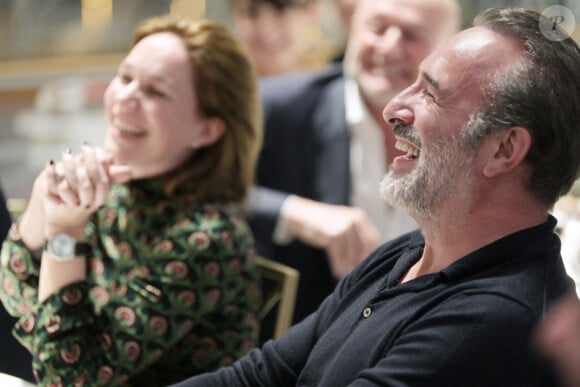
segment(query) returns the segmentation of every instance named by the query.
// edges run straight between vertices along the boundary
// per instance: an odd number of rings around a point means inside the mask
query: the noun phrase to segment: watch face
[[[74,257],[75,240],[71,237],[67,235],[63,234],[59,234],[50,239],[49,245],[51,253],[57,256],[63,258]]]

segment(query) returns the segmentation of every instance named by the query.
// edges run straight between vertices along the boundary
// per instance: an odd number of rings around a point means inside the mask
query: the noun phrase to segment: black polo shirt
[[[402,284],[400,278],[420,256],[424,245],[424,240],[419,232],[410,233],[382,246],[342,281],[316,312],[291,329],[279,341],[266,343],[261,350],[254,350],[230,368],[184,382],[184,386],[248,385],[281,386],[464,386],[469,387],[526,386],[557,386],[553,376],[531,347],[531,335],[538,321],[548,307],[564,293],[573,289],[573,283],[566,274],[560,255],[560,242],[554,231],[556,220],[552,216],[544,224],[509,235],[462,258],[438,273],[422,276]]]

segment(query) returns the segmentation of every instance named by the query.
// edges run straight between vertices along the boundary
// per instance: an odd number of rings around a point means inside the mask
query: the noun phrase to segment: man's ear
[[[307,14],[307,18],[310,23],[314,26],[318,26],[320,23],[320,21],[321,7],[318,1],[312,1],[305,4]]]
[[[225,131],[225,123],[221,118],[217,117],[211,117],[204,120],[200,126],[200,128],[195,137],[192,143],[192,148],[197,149],[202,148],[213,144],[219,140],[223,135]]]
[[[528,153],[531,146],[531,136],[527,129],[519,126],[513,126],[500,133],[491,136],[491,151],[489,156],[483,169],[483,174],[487,177],[494,177],[512,171],[522,163]]]

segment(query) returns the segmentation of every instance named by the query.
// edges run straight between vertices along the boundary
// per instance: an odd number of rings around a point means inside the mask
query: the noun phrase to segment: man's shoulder
[[[323,69],[316,71],[303,72],[287,75],[271,76],[260,79],[260,92],[264,101],[267,102],[273,99],[280,98],[286,100],[294,98],[300,98],[304,96],[322,92],[325,88],[338,82],[343,82],[344,78],[342,65],[336,64],[331,64]]]

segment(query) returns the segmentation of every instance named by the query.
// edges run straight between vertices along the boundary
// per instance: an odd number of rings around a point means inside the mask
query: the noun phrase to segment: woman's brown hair
[[[262,123],[256,76],[248,56],[235,37],[221,24],[209,20],[190,21],[166,16],[149,19],[139,26],[135,33],[131,47],[146,36],[161,32],[173,32],[181,38],[189,54],[193,73],[193,87],[199,106],[192,106],[205,118],[220,118],[225,125],[224,134],[218,141],[206,147],[196,150],[183,166],[170,174],[166,184],[166,193],[172,197],[185,195],[194,197],[198,201],[217,200],[240,202],[244,200],[254,180],[255,167],[262,138]]]

